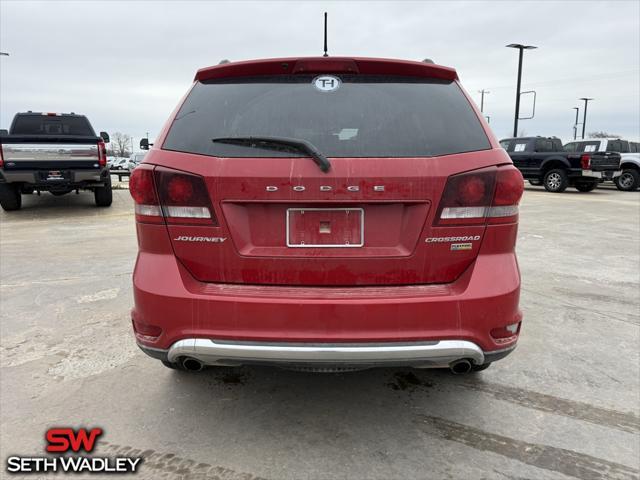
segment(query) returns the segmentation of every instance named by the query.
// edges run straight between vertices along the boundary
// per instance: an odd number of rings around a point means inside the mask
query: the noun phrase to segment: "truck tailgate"
[[[611,152],[604,152],[600,153],[590,153],[591,159],[591,170],[596,171],[607,171],[614,170],[614,171],[619,169],[621,156],[617,153]]]
[[[99,168],[99,160],[98,145],[97,141],[90,143],[7,143],[3,141],[1,146],[4,162],[4,170],[62,168]]]

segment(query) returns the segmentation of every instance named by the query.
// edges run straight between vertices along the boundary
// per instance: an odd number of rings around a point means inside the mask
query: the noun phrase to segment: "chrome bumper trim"
[[[446,367],[452,362],[463,358],[472,360],[475,365],[483,364],[485,357],[481,348],[473,342],[462,340],[447,340],[428,342],[331,344],[238,342],[206,339],[184,339],[173,344],[167,352],[167,360],[174,363],[181,357],[193,357],[208,365],[239,365],[245,363],[331,364],[348,365],[410,365],[418,367]]]

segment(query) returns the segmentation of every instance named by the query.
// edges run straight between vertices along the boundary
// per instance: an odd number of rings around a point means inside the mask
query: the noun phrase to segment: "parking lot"
[[[212,369],[196,374],[171,371],[138,350],[132,337],[129,313],[132,304],[131,275],[137,249],[132,204],[127,190],[115,190],[112,208],[96,209],[91,195],[25,196],[23,210],[10,214],[0,211],[1,339],[1,397],[3,454],[41,455],[45,431],[50,425],[101,427],[106,431],[96,453],[145,456],[141,477],[199,479],[399,478],[542,479],[631,479],[640,476],[640,329],[640,195],[602,187],[591,193],[551,194],[529,186],[522,201],[518,251],[523,280],[521,307],[525,317],[519,346],[511,356],[477,375],[457,376],[434,370],[384,369],[338,374],[302,373],[269,368]]]

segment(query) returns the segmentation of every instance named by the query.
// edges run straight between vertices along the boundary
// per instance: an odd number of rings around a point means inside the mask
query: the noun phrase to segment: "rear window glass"
[[[624,140],[609,140],[607,146],[607,151],[617,152],[622,153],[630,153],[629,143]]]
[[[11,134],[26,135],[65,135],[88,136],[96,136],[87,118],[82,116],[59,116],[37,115],[18,115],[13,124],[11,130]]]
[[[325,92],[315,86],[315,76],[295,75],[205,82],[196,84],[178,113],[163,145],[163,149],[224,157],[290,157],[298,154],[211,142],[213,138],[260,136],[296,138],[310,142],[323,154],[330,157],[425,157],[489,149],[490,143],[469,103],[456,83],[439,80],[340,74],[338,88]]]

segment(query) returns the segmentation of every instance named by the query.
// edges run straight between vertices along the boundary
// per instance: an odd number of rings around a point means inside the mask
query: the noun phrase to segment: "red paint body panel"
[[[438,205],[450,176],[479,169],[512,169],[510,157],[500,147],[477,108],[465,93],[490,142],[489,150],[427,158],[330,158],[331,170],[324,174],[309,158],[225,158],[161,150],[178,106],[143,163],[201,175],[208,191],[217,225],[171,225],[137,222],[139,252],[133,276],[135,305],[132,314],[135,324],[159,327],[163,332],[156,338],[135,333],[138,343],[149,348],[166,349],[182,338],[205,338],[275,342],[385,342],[457,339],[473,341],[487,353],[515,345],[517,334],[504,343],[491,337],[490,330],[520,322],[522,315],[519,308],[520,277],[515,253],[517,215],[498,225],[492,219],[480,224],[437,226]],[[226,77],[304,73],[347,73],[423,76],[457,81],[456,70],[419,62],[333,57],[276,59],[226,64],[199,70],[195,81]],[[363,248],[293,248],[287,246],[286,210],[294,208],[363,208],[365,217]],[[308,220],[315,235],[320,222],[329,222],[331,228],[356,228],[335,215]],[[439,237],[474,237],[469,246],[454,251],[450,242],[427,241]],[[213,243],[181,241],[180,237],[213,237],[225,240]],[[294,233],[293,240],[303,238],[309,232]],[[322,191],[321,186],[331,186],[331,191]],[[374,190],[384,184],[384,192]],[[304,191],[292,189],[304,185]]]
[[[196,281],[169,250],[165,253],[140,252],[134,272],[134,319],[142,323],[160,326],[164,332],[154,341],[138,338],[139,343],[156,348],[166,348],[181,338],[208,338],[271,341],[330,342],[397,341],[447,339],[467,339],[475,342],[486,351],[497,350],[509,345],[498,344],[489,336],[490,329],[519,322],[522,315],[518,307],[520,282],[518,268],[514,253],[498,242],[484,247],[475,261],[456,281],[449,284],[384,287],[290,287],[212,284]],[[160,243],[166,236],[162,226],[139,224],[138,230],[139,237],[157,238]],[[514,238],[516,225],[489,226],[489,237]]]

